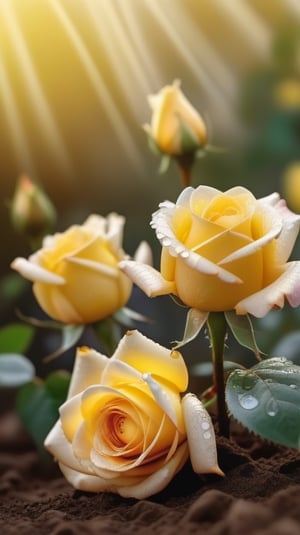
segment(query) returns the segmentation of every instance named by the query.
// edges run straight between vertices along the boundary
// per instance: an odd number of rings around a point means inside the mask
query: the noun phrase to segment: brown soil
[[[15,415],[10,413],[2,417],[0,437],[0,529],[3,535],[19,534],[24,535],[97,535],[102,534],[167,535],[188,534],[223,535],[300,535],[300,454],[295,450],[272,445],[244,432],[236,431],[230,440],[218,438],[219,464],[226,474],[224,478],[213,476],[196,476],[188,464],[163,492],[147,500],[124,499],[109,493],[97,495],[75,491],[64,479],[51,459],[43,462],[29,440],[20,429]]]

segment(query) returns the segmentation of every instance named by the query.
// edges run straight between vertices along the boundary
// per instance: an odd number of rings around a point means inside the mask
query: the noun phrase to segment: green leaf
[[[60,328],[62,332],[62,339],[61,344],[58,349],[44,358],[44,362],[48,362],[54,359],[75,345],[78,341],[84,331],[85,325],[64,325]]]
[[[121,328],[119,324],[111,317],[94,324],[94,328],[99,341],[109,355],[113,354],[121,338]]]
[[[229,410],[235,418],[250,430],[268,440],[290,447],[300,449],[300,367],[294,364],[283,357],[274,357],[260,362],[249,370],[236,370],[230,374],[226,386],[226,400]]]
[[[35,369],[32,363],[24,356],[20,354],[10,353],[0,355],[0,387],[5,388],[13,388],[18,387],[27,383],[32,380],[35,375]]]
[[[23,424],[35,442],[42,455],[44,451],[43,445],[45,438],[59,417],[59,413],[58,409],[67,397],[67,392],[69,384],[69,377],[67,373],[58,371],[51,374],[43,381],[37,379],[21,388],[17,397],[17,410]]]
[[[25,353],[31,343],[34,333],[34,329],[30,326],[16,323],[12,323],[0,329],[0,353]]]
[[[203,312],[197,309],[191,308],[187,314],[185,328],[183,338],[181,341],[174,341],[173,349],[177,349],[183,346],[194,339],[199,333],[206,322],[208,317],[208,312]]]
[[[238,342],[243,346],[253,351],[256,356],[260,359],[262,353],[257,345],[253,328],[249,315],[238,315],[233,311],[225,311],[225,316],[227,323],[231,330],[233,335]]]

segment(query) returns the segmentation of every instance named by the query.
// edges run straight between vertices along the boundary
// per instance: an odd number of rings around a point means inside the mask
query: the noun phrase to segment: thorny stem
[[[228,437],[230,432],[229,419],[226,407],[225,394],[224,365],[224,351],[226,332],[226,321],[223,312],[210,312],[207,323],[208,327],[211,344],[213,365],[214,374],[213,372],[214,385],[217,393],[217,403],[219,430],[221,435]]]

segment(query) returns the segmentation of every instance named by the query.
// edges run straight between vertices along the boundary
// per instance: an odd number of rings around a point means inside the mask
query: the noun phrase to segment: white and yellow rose
[[[197,473],[212,472],[223,475],[218,466],[214,431],[209,415],[196,397],[189,393],[181,400],[181,393],[186,390],[188,382],[187,368],[180,353],[171,351],[148,339],[137,331],[129,331],[120,342],[113,356],[109,358],[91,349],[84,347],[78,348],[67,401],[60,407],[60,418],[46,438],[45,446],[54,456],[67,480],[77,489],[93,492],[114,492],[126,497],[143,499],[162,490],[182,467],[190,454],[192,465]]]
[[[148,100],[152,111],[151,123],[144,127],[146,131],[161,152],[176,157],[184,155],[187,152],[192,152],[204,146],[207,141],[207,131],[205,123],[200,115],[187,99],[181,90],[177,81],[172,85],[168,85],[162,88],[157,94],[148,96]]]
[[[164,202],[153,216],[152,225],[162,245],[161,272],[135,261],[124,261],[119,265],[148,296],[175,294],[190,308],[205,312],[234,310],[239,314],[251,314],[257,317],[263,317],[273,308],[283,307],[286,298],[292,307],[300,305],[300,261],[288,261],[299,233],[300,216],[291,212],[277,193],[257,200],[250,191],[242,187],[235,187],[223,193],[209,186],[200,186],[195,189],[191,187],[184,189],[176,203]]]
[[[37,300],[41,307],[49,316],[66,324],[82,324],[91,323],[102,319],[110,315],[126,304],[130,296],[132,288],[132,281],[117,267],[120,261],[127,258],[122,248],[124,217],[111,212],[106,218],[96,215],[92,215],[81,225],[74,225],[64,232],[45,237],[43,243],[42,248],[28,258],[16,258],[10,266],[17,271],[25,278],[33,282],[33,291]]]

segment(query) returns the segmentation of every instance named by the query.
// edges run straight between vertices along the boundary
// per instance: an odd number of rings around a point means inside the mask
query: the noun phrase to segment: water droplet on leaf
[[[239,402],[243,409],[251,410],[257,407],[258,405],[258,400],[253,395],[247,394],[243,394],[239,396]]]

